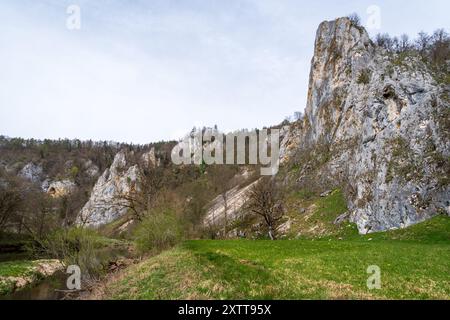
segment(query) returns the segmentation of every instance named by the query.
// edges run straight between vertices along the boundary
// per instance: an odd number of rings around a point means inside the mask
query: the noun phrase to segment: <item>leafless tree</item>
[[[19,211],[21,206],[22,201],[22,197],[20,191],[15,183],[12,181],[3,180],[1,177],[0,186],[0,231],[4,231],[4,229],[12,220],[16,220]]]
[[[298,111],[297,111],[295,112],[294,113],[294,121],[298,121],[303,119],[303,115],[304,116],[302,112]]]
[[[409,36],[405,34],[401,35],[400,38],[396,37],[391,38],[388,34],[378,34],[375,38],[375,43],[379,46],[384,48],[389,52],[401,53],[409,51],[419,53],[423,60],[438,70],[446,70],[446,68],[450,59],[450,35],[443,29],[438,29],[431,35],[429,35],[423,31],[419,33],[414,41],[410,41]]]
[[[348,16],[348,17],[353,24],[358,27],[361,26],[361,19],[357,13],[353,13]]]
[[[389,51],[392,51],[393,49],[393,39],[386,33],[382,34],[377,34],[375,41],[377,45]]]
[[[437,29],[433,34],[432,38],[433,44],[431,52],[431,61],[437,65],[442,65],[450,60],[450,38],[448,33],[443,29]]]
[[[275,180],[268,177],[264,177],[249,190],[248,199],[245,205],[246,210],[263,218],[263,220],[268,229],[268,234],[271,240],[276,240],[276,230],[280,221],[284,215],[284,210],[281,193],[276,184]]]
[[[392,50],[395,52],[400,52],[400,41],[398,37],[396,36],[392,38]]]
[[[401,52],[405,52],[411,49],[410,41],[409,40],[409,36],[406,34],[402,34],[399,41],[399,51]]]
[[[153,207],[156,201],[157,193],[163,188],[164,169],[151,163],[140,162],[137,166],[137,171],[138,173],[136,181],[129,181],[128,192],[120,194],[115,197],[114,205],[129,209],[137,220],[142,220],[143,216]]]
[[[417,38],[415,41],[415,46],[416,48],[422,56],[425,56],[430,46],[431,42],[431,38],[427,33],[422,31],[422,32],[419,33]]]

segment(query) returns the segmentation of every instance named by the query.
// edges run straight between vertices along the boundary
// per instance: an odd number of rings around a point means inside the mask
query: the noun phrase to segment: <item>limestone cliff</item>
[[[93,188],[88,202],[85,204],[77,218],[77,224],[96,228],[116,220],[126,214],[129,203],[126,196],[133,190],[139,190],[140,184],[140,176],[139,163],[133,163],[127,160],[127,156],[134,157],[134,152],[128,153],[124,150],[117,153],[112,164],[100,177]],[[160,159],[156,156],[154,148],[147,152],[141,155],[140,160],[144,166],[160,166]]]
[[[389,53],[373,44],[364,28],[354,25],[348,18],[341,18],[334,21],[322,23],[317,32],[314,55],[312,62],[308,96],[304,119],[291,126],[282,143],[284,162],[297,161],[302,175],[307,175],[311,168],[304,155],[313,152],[316,157],[322,151],[323,162],[314,174],[329,183],[338,184],[345,188],[351,220],[356,223],[360,232],[365,233],[409,226],[442,212],[450,214],[449,164],[450,148],[450,107],[448,99],[448,88],[434,80],[433,74],[421,60],[413,55]]]
[[[96,227],[106,224],[119,218],[127,212],[127,209],[123,202],[121,195],[127,194],[135,184],[138,178],[138,170],[137,166],[128,166],[126,158],[126,152],[120,151],[115,157],[111,167],[105,170],[95,185],[91,193],[89,200],[82,209],[77,219],[77,223],[87,226]]]

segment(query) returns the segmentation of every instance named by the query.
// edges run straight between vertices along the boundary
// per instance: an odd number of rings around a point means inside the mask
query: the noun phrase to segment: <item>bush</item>
[[[89,229],[77,228],[71,228],[69,229],[61,229],[51,233],[42,239],[35,239],[33,244],[29,249],[32,253],[40,257],[60,259],[66,265],[78,265],[82,271],[82,275],[89,278],[94,277],[100,273],[103,269],[102,262],[98,258],[98,254],[97,250],[105,245],[103,238],[94,231]]]
[[[167,210],[159,211],[156,210],[146,215],[141,224],[137,226],[134,232],[134,238],[136,246],[139,252],[143,253],[152,252],[157,252],[171,247],[177,244],[182,239],[183,231],[181,224],[178,218],[173,211],[165,209]]]
[[[369,84],[371,76],[371,71],[368,69],[363,69],[360,73],[358,77],[357,82],[359,84]]]
[[[357,13],[353,13],[348,16],[348,17],[352,24],[356,27],[361,27],[361,19]]]
[[[78,167],[77,166],[73,166],[70,170],[70,175],[72,179],[78,178],[76,177],[79,175],[79,171],[80,171]]]

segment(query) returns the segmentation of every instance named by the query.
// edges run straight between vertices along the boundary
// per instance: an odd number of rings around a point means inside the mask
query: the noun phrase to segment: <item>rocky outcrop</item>
[[[130,203],[128,195],[133,191],[140,189],[140,172],[139,168],[151,166],[155,167],[161,165],[160,158],[156,155],[154,147],[147,152],[143,153],[137,160],[133,151],[128,153],[124,150],[117,153],[110,168],[106,169],[97,181],[91,193],[89,200],[82,209],[77,219],[77,224],[95,228],[116,220],[126,214]],[[98,168],[91,163],[86,163],[87,170],[92,169],[93,175]],[[134,159],[134,162],[127,160],[127,157]]]
[[[64,270],[64,265],[61,261],[54,259],[49,259],[43,260],[30,261],[28,266],[20,268],[19,272],[13,276],[8,276],[0,275],[0,295],[10,294],[17,291],[21,290],[27,286],[36,284],[44,278],[50,277],[56,273]]]
[[[138,165],[130,166],[127,163],[125,151],[120,151],[115,157],[113,162],[110,168],[106,170],[98,180],[93,189],[89,200],[81,211],[77,219],[77,224],[92,227],[97,227],[113,221],[123,216],[127,211],[127,202],[123,196],[127,194],[136,187],[138,179]]]
[[[254,185],[257,181],[243,187],[237,186],[227,192],[225,196],[221,195],[217,196],[211,203],[204,220],[204,224],[212,226],[221,226],[225,218],[225,213],[229,223],[230,222],[238,218],[240,214],[244,214],[241,210],[247,199],[247,195],[249,191]]]
[[[160,159],[156,157],[156,155],[155,148],[151,148],[150,151],[147,152],[143,154],[141,158],[144,165],[147,166],[160,166]]]
[[[36,164],[32,162],[26,164],[20,171],[18,175],[23,178],[28,180],[34,183],[36,183],[40,182],[42,178],[43,170],[42,166]]]
[[[316,172],[317,177],[329,179],[329,183],[343,185],[347,194],[350,220],[356,223],[360,233],[366,233],[404,227],[424,220],[441,212],[450,213],[449,164],[450,148],[449,129],[450,107],[445,87],[436,82],[432,74],[420,59],[413,55],[388,53],[373,44],[364,28],[355,25],[346,17],[334,21],[322,23],[318,29],[311,69],[307,105],[304,119],[292,126],[283,143],[293,150],[283,156],[292,158],[297,154],[311,151],[327,153]],[[300,163],[304,169],[307,164]]]
[[[86,173],[90,178],[98,176],[100,171],[97,165],[96,165],[91,161],[93,160],[86,160],[83,165]]]
[[[71,193],[75,190],[76,187],[75,183],[71,181],[66,179],[67,180],[56,181],[49,183],[46,192],[52,196],[53,197],[57,198],[69,195]]]

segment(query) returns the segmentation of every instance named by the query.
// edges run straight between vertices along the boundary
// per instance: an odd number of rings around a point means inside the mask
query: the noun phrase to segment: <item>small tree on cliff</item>
[[[361,20],[360,16],[356,13],[353,13],[348,16],[348,17],[351,22],[354,26],[359,27],[361,26]]]
[[[264,222],[268,229],[268,234],[271,240],[276,240],[276,230],[280,221],[284,215],[284,210],[281,193],[274,179],[268,177],[264,177],[249,190],[248,199],[245,206],[247,210],[251,213],[262,217]]]
[[[116,195],[112,206],[119,206],[127,209],[131,211],[135,219],[139,221],[146,215],[155,204],[157,199],[157,194],[162,190],[164,183],[164,167],[145,161],[134,161],[137,162],[137,174],[138,178],[137,181],[128,181],[129,187],[128,192]]]

